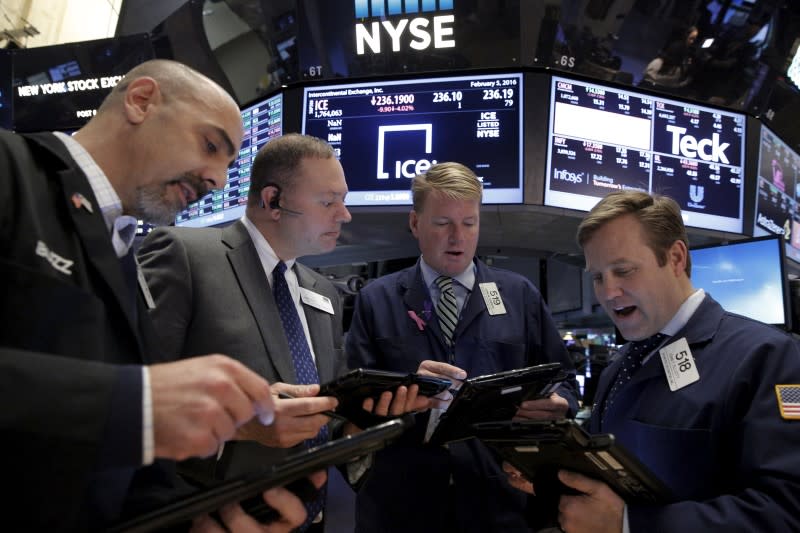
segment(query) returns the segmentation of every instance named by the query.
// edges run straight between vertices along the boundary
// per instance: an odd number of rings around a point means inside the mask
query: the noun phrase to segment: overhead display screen
[[[411,205],[411,179],[437,162],[455,161],[470,167],[483,182],[485,204],[522,203],[522,102],[523,80],[522,73],[437,78],[417,78],[412,80],[336,85],[304,89],[303,133],[324,139],[333,146],[343,166],[349,189],[347,203],[352,206],[375,205]]]
[[[754,235],[758,236],[771,234],[782,235],[786,244],[786,256],[800,263],[800,212],[798,212],[798,181],[800,177],[800,156],[763,124],[761,128],[758,173],[758,179]]]
[[[202,227],[228,223],[241,217],[245,212],[250,185],[250,170],[254,159],[260,147],[270,140],[282,134],[282,95],[278,94],[245,108],[241,112],[244,130],[243,139],[238,158],[228,170],[227,183],[222,190],[213,191],[197,201],[192,203],[176,217],[175,225],[182,226]]]
[[[147,33],[104,39],[31,48],[12,50],[14,129],[18,131],[73,130],[81,127],[90,120],[106,96],[130,69],[155,56]]]
[[[738,233],[742,233],[745,115],[554,76],[552,80],[545,199],[545,205],[589,211],[603,196],[614,190],[634,189],[670,196],[680,204],[686,226]]]

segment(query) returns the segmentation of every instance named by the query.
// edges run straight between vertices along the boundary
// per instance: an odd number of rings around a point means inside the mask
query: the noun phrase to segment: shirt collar
[[[703,289],[698,289],[686,299],[673,317],[661,331],[661,333],[672,336],[679,332],[688,322],[701,304],[705,297],[705,293]]]
[[[272,279],[272,273],[276,266],[281,259],[277,255],[265,237],[245,214],[240,219],[248,232],[255,247],[264,269],[267,274],[271,285]],[[287,271],[292,269],[296,259],[292,259],[284,261],[287,267]]]
[[[466,289],[471,292],[474,286],[476,275],[476,267],[474,261],[462,272],[452,278]],[[433,287],[435,280],[441,275],[425,262],[424,257],[420,257],[420,266],[422,274],[426,287]]]
[[[108,229],[112,236],[112,244],[118,256],[121,257],[127,253],[134,240],[137,221],[135,217],[123,215],[121,200],[103,171],[83,146],[72,137],[61,132],[53,132],[64,145],[80,169],[86,176]]]
[[[54,133],[63,143],[72,157],[86,176],[92,190],[99,205],[109,231],[113,228],[115,219],[122,215],[122,208],[121,201],[107,177],[84,147],[73,138],[61,132]]]

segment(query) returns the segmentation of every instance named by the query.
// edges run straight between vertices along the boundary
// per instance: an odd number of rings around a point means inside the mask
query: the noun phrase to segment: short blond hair
[[[456,162],[442,162],[432,166],[424,173],[418,174],[413,180],[412,187],[413,207],[415,211],[421,212],[426,199],[432,192],[436,191],[452,199],[465,200],[477,200],[479,204],[482,199],[482,184],[474,172],[466,166]]]
[[[577,231],[577,240],[580,247],[584,248],[586,244],[602,226],[622,216],[633,215],[640,223],[644,231],[646,242],[656,256],[659,266],[664,266],[667,261],[667,252],[677,240],[681,240],[689,249],[689,242],[679,205],[671,198],[656,194],[652,195],[639,191],[618,191],[609,194],[598,203],[581,222]],[[688,253],[685,271],[687,276],[691,276],[691,259]]]

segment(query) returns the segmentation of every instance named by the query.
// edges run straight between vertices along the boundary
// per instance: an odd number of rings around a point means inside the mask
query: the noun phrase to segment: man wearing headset
[[[290,449],[318,436],[330,419],[321,412],[337,407],[334,397],[317,397],[318,385],[299,379],[291,354],[293,339],[286,332],[273,291],[279,263],[287,266],[284,275],[315,363],[319,383],[328,382],[345,371],[340,297],[330,280],[295,261],[298,256],[322,254],[334,249],[342,226],[352,218],[343,201],[348,191],[343,170],[330,145],[316,137],[289,133],[264,145],[253,162],[246,214],[228,227],[203,229],[171,227],[154,229],[144,242],[138,255],[156,305],[151,309],[166,357],[176,359],[206,352],[215,345],[274,383],[273,390],[290,394],[295,399],[276,399],[276,422],[268,429],[250,423],[239,430],[236,441],[227,443],[212,473],[207,464],[201,468],[205,476],[224,477],[243,473],[254,467],[283,459]],[[388,393],[375,405],[375,414],[399,414],[415,406],[416,390],[400,388],[393,399]]]

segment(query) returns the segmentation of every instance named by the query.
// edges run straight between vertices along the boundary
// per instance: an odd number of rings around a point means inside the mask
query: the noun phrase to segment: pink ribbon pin
[[[424,331],[425,326],[425,322],[417,315],[415,311],[411,310],[408,311],[408,316],[413,320],[414,320],[417,326],[420,331]]]

